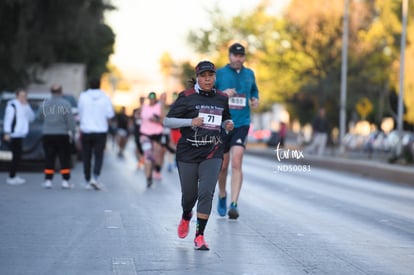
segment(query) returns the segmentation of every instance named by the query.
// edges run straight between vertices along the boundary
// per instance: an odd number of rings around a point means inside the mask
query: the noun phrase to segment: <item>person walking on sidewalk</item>
[[[197,79],[195,86],[180,93],[164,120],[164,126],[171,128],[180,128],[181,136],[177,145],[176,157],[182,193],[181,198],[182,215],[178,228],[178,237],[185,238],[189,232],[189,224],[192,217],[192,210],[197,202],[197,222],[194,242],[196,250],[210,250],[204,239],[204,231],[211,212],[213,197],[222,161],[224,148],[222,142],[223,138],[228,132],[233,130],[234,125],[231,119],[227,95],[215,89],[214,84],[216,78],[215,74],[216,70],[214,64],[208,61],[201,61],[195,68]]]
[[[75,136],[76,126],[75,120],[71,109],[72,109],[71,105],[67,100],[63,98],[62,87],[59,85],[55,85],[51,87],[52,98],[43,102],[38,111],[38,116],[43,122],[43,126],[42,130],[43,134],[42,139],[45,156],[45,166],[44,170],[45,180],[43,187],[48,188],[52,188],[52,182],[55,171],[55,165],[56,155],[59,159],[60,167],[60,173],[62,177],[62,182],[61,187],[65,189],[71,188],[72,186],[69,182],[71,174],[71,153],[72,143]]]
[[[229,219],[237,219],[239,216],[237,205],[243,181],[242,162],[250,124],[250,108],[256,108],[258,105],[259,92],[256,83],[254,71],[243,65],[246,59],[245,47],[239,43],[234,43],[229,48],[229,64],[217,70],[217,76],[216,85],[217,89],[221,90],[229,96],[229,105],[231,115],[234,121],[235,127],[226,141],[226,147],[222,166],[219,177],[219,196],[217,209],[220,216],[225,216],[227,211],[227,202],[226,185],[229,164],[231,160],[231,203],[228,213]]]
[[[83,157],[83,163],[84,177],[87,183],[86,187],[101,190],[101,185],[99,182],[99,177],[101,172],[109,126],[109,120],[113,118],[115,114],[110,98],[100,89],[100,78],[93,78],[90,82],[90,88],[87,90],[81,93],[78,103],[78,108],[80,123],[81,137]],[[94,160],[93,170],[91,175],[92,160]]]
[[[312,136],[312,143],[306,148],[306,152],[311,154],[315,154],[315,152],[318,156],[322,156],[324,154],[329,134],[329,122],[327,118],[326,117],[326,111],[324,108],[320,108],[317,115],[312,122],[312,127],[313,131]]]
[[[23,139],[28,135],[30,122],[34,121],[35,115],[27,100],[27,92],[23,89],[18,89],[16,92],[16,98],[8,101],[5,111],[3,130],[4,134],[3,138],[5,142],[9,143],[9,146],[12,153],[12,159],[9,168],[9,176],[6,181],[7,184],[12,185],[17,185],[25,183],[26,180],[16,175],[18,167],[23,151]]]

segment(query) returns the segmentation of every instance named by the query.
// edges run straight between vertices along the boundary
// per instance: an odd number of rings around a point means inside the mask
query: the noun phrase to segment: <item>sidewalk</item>
[[[290,164],[307,165],[360,174],[371,178],[410,185],[414,185],[414,167],[411,163],[406,165],[400,164],[391,164],[386,161],[386,159],[376,158],[369,159],[360,154],[352,154],[340,155],[328,150],[327,154],[321,157],[313,155],[303,155],[298,159],[285,159],[281,161],[292,163]],[[277,153],[274,148],[268,147],[264,144],[254,143],[249,143],[247,146],[246,153],[266,157],[279,161],[277,158]],[[299,155],[300,155],[301,149],[289,149]]]

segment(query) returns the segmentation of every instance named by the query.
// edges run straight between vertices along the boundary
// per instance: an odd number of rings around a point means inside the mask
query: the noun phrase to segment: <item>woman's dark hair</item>
[[[193,88],[194,87],[196,83],[196,79],[194,78],[190,78],[192,79],[187,80],[187,84],[188,88]]]

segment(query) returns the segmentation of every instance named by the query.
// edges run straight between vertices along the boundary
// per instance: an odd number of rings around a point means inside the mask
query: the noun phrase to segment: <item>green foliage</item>
[[[0,89],[8,88],[12,89],[18,86],[24,86],[33,79],[26,72],[27,67],[36,64],[40,66],[46,66],[55,62],[76,62],[87,64],[87,75],[99,75],[106,71],[106,64],[110,55],[113,51],[115,36],[111,28],[103,23],[103,15],[105,11],[115,8],[103,0],[74,0],[70,1],[58,0],[34,0],[30,1],[9,0],[0,2],[0,72],[2,76],[0,84]]]
[[[247,45],[247,59],[246,66],[253,68],[260,86],[261,98],[261,102],[259,111],[268,110],[274,102],[279,102],[284,100],[291,90],[297,89],[298,81],[286,81],[295,77],[295,69],[286,69],[285,65],[291,62],[296,56],[289,54],[289,35],[284,28],[284,22],[272,16],[267,14],[268,5],[268,1],[264,1],[251,11],[243,13],[232,18],[228,18],[223,15],[221,11],[216,8],[209,11],[210,16],[211,28],[201,30],[191,31],[188,37],[189,44],[193,46],[195,50],[202,54],[208,54],[218,67],[225,65],[228,61],[228,46],[235,41],[239,41]]]
[[[193,84],[192,80],[195,78],[194,69],[193,65],[192,65],[188,62],[186,62],[182,64],[182,72],[180,76],[181,81],[182,79],[181,83],[183,86],[184,87],[189,88]]]
[[[227,47],[235,40],[244,42],[248,46],[247,65],[255,70],[261,97],[261,110],[269,109],[271,105],[277,102],[287,103],[292,118],[297,118],[303,123],[311,120],[318,107],[325,106],[332,125],[339,124],[339,109],[342,43],[344,4],[344,0],[307,0],[305,6],[302,0],[291,0],[283,15],[278,17],[268,12],[269,2],[264,0],[255,8],[230,18],[224,16],[216,6],[209,12],[211,27],[190,31],[188,43],[200,54],[209,55],[218,67],[227,63]],[[401,31],[401,1],[378,0],[372,1],[350,1],[349,12],[348,66],[347,79],[347,117],[352,119],[356,104],[361,97],[365,97],[371,101],[376,114],[371,116],[377,123],[390,112],[388,101],[389,90],[398,90],[399,62],[399,55]],[[413,33],[414,5],[410,5],[407,36],[407,75],[413,74],[414,62],[409,62],[414,58]],[[406,79],[406,102],[414,102],[414,80]],[[414,111],[408,112],[414,122]]]

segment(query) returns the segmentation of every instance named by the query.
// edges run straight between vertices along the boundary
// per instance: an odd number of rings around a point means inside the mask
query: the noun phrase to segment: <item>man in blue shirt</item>
[[[245,47],[239,43],[235,43],[229,47],[229,64],[216,71],[216,88],[226,93],[229,97],[229,103],[230,111],[234,124],[234,129],[228,137],[226,144],[223,162],[219,177],[219,189],[218,212],[220,216],[225,216],[227,211],[227,204],[226,185],[228,168],[231,154],[232,169],[231,180],[231,202],[228,213],[229,219],[236,219],[240,216],[237,207],[237,203],[241,189],[243,177],[242,170],[242,161],[245,149],[250,123],[250,118],[251,108],[256,108],[258,105],[258,90],[253,70],[246,68],[243,64],[246,59]]]

